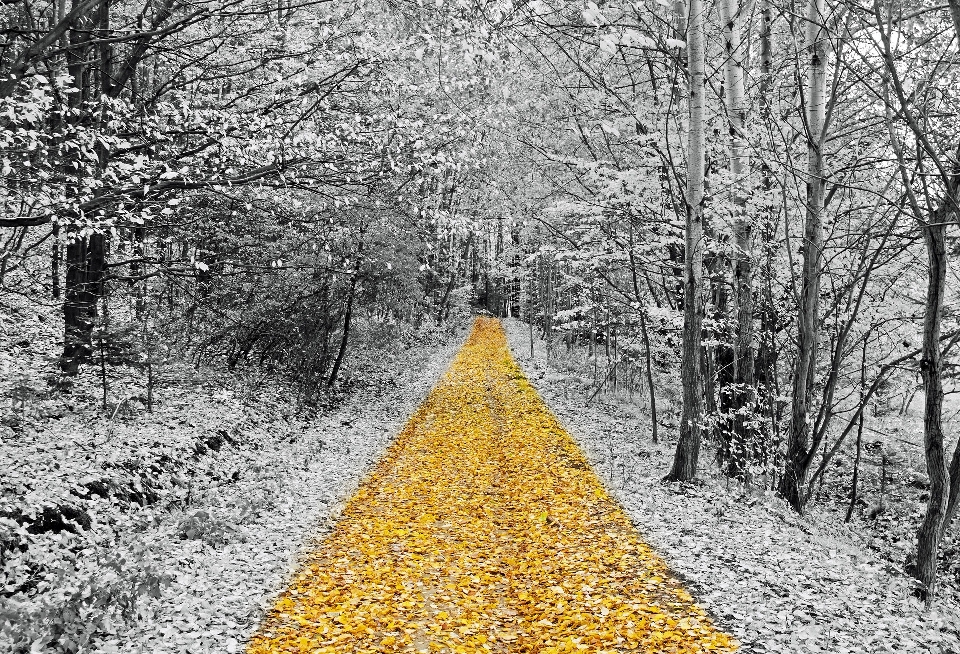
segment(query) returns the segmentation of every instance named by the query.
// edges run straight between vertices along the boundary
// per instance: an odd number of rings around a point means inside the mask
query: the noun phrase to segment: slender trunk
[[[81,364],[90,360],[93,351],[92,332],[97,315],[97,303],[102,294],[106,262],[107,239],[104,233],[94,233],[87,236],[78,236],[73,225],[68,228],[68,242],[65,249],[65,274],[63,311],[64,321],[64,348],[60,363],[61,370],[67,376],[75,376]],[[93,26],[91,17],[87,16],[70,31],[67,58],[68,68],[75,91],[69,95],[71,108],[78,110],[91,94],[92,85],[91,72],[86,59]],[[100,27],[107,25],[106,6],[103,2],[98,12],[97,21]],[[77,7],[77,0],[72,5]]]
[[[863,416],[861,415],[858,425],[856,441],[855,459],[854,463],[851,486],[850,499],[844,522],[848,523],[851,521],[858,497],[859,492],[858,488],[859,484],[859,470],[862,452]]]
[[[885,503],[886,501],[886,486],[888,478],[887,471],[888,457],[886,451],[881,450],[881,471],[880,478],[879,501],[877,512],[878,515],[884,513],[886,509]]]
[[[55,221],[52,226],[52,237],[53,241],[51,251],[51,295],[54,300],[59,300],[61,297],[60,278],[60,261],[62,257],[60,243],[60,226],[59,222]],[[56,0],[56,22],[59,23],[64,19],[66,12],[66,0]],[[59,41],[58,45],[62,51],[66,52],[68,43],[67,35],[65,33]],[[66,63],[65,57],[58,57],[56,60],[56,65],[58,69]],[[63,119],[57,118],[58,122]]]
[[[109,391],[106,367],[106,355],[104,339],[104,333],[101,331],[98,341],[99,347],[100,371],[102,394],[102,409],[107,412],[108,404],[108,391]]]
[[[942,528],[941,537],[947,533],[960,505],[960,441],[959,439],[953,454],[949,470],[950,487],[948,500]],[[951,15],[957,39],[960,40],[960,0],[948,0]],[[960,148],[957,153],[960,154]]]
[[[760,180],[762,195],[762,226],[763,260],[759,342],[754,375],[758,390],[762,389],[765,401],[764,405],[767,419],[757,441],[757,457],[766,464],[769,459],[769,452],[779,438],[778,382],[776,374],[778,352],[774,338],[778,326],[773,291],[774,277],[775,237],[778,220],[776,206],[772,200],[773,188],[773,174],[767,157],[760,157]],[[773,14],[770,0],[763,0],[761,11],[760,38],[760,71],[759,110],[762,129],[766,130],[770,124],[772,112],[771,102],[773,63],[772,35]]]
[[[748,109],[745,88],[745,45],[742,40],[742,25],[741,8],[738,0],[721,0],[721,13],[724,26],[726,98],[731,150],[730,165],[733,181],[733,202],[735,214],[733,223],[734,253],[733,261],[734,303],[736,330],[733,346],[733,388],[729,390],[733,417],[729,436],[731,440],[729,450],[732,455],[726,466],[727,473],[735,477],[743,477],[750,456],[748,426],[750,422],[747,415],[754,402],[754,375],[755,359],[753,341],[753,280],[752,223],[746,215],[746,194],[743,188],[746,173],[749,169],[745,131]]]
[[[468,237],[465,249],[464,260],[464,274],[466,277],[469,273],[468,264],[470,258],[473,245],[474,234],[472,231]],[[443,316],[443,320],[445,321],[449,318],[450,306],[449,300],[444,304],[446,305]],[[459,266],[459,261],[453,268],[455,276]]]
[[[929,602],[935,594],[938,550],[947,508],[950,483],[942,424],[942,411],[943,397],[940,334],[946,277],[948,273],[946,246],[946,225],[940,220],[922,227],[928,255],[928,281],[924,315],[922,355],[920,367],[925,394],[924,403],[924,450],[930,484],[928,504],[917,537],[917,575],[923,587],[921,596]]]
[[[448,308],[449,298],[456,281],[456,270],[452,261],[451,262],[451,269],[449,274],[449,278],[440,301],[437,313],[437,325],[441,327],[448,314]]]
[[[153,358],[148,358],[147,365],[147,409],[148,413],[153,413],[153,396],[154,380],[152,359]],[[150,355],[152,357],[152,351]]]
[[[960,441],[958,441],[954,451],[949,469],[950,486],[948,500],[941,532],[941,538],[946,535],[956,515],[958,504],[960,504]]]
[[[51,252],[51,295],[53,300],[59,300],[61,296],[60,281],[60,261],[61,257],[60,246],[60,224],[55,222],[52,227],[52,238],[53,240]]]
[[[960,39],[960,0],[948,0],[951,17],[953,23],[957,38]]]
[[[690,0],[688,18],[688,68],[690,84],[685,235],[684,247],[683,304],[684,321],[681,378],[683,401],[679,439],[672,467],[666,479],[672,481],[687,481],[696,476],[701,439],[700,421],[703,408],[703,374],[701,364],[701,339],[703,315],[703,221],[705,145],[704,121],[705,61],[704,24],[704,8],[701,0]]]
[[[532,275],[528,284],[528,310],[527,314],[529,338],[530,358],[532,362],[534,358],[534,329],[533,325],[534,321],[533,309],[534,281]],[[535,272],[536,268],[534,267],[532,272]]]
[[[658,431],[658,423],[655,391],[653,381],[650,343],[646,320],[645,312],[641,309],[640,318],[641,334],[645,352],[645,369],[647,385],[649,392],[649,396],[652,430],[652,441],[655,445],[659,442]]]
[[[337,354],[329,377],[327,382],[327,386],[332,388],[336,382],[344,359],[348,341],[353,311],[353,306],[360,275],[363,256],[363,232],[361,231],[355,264],[355,268],[352,275],[350,285],[344,317],[343,330]]]
[[[792,412],[785,465],[778,492],[798,512],[802,512],[807,499],[803,492],[807,474],[815,453],[811,445],[810,422],[817,360],[819,296],[822,261],[822,224],[824,201],[824,165],[823,152],[826,99],[827,34],[825,24],[825,0],[809,0],[807,11],[807,46],[810,56],[808,71],[807,110],[807,139],[808,161],[805,226],[804,230],[802,283],[798,314],[798,339],[797,362],[794,370]]]
[[[553,323],[554,301],[553,265],[547,260],[546,267],[546,290],[545,305],[546,309],[545,326],[545,333],[547,356],[547,360],[549,361],[553,352]]]
[[[864,413],[862,410],[859,415],[856,442],[855,459],[853,469],[850,496],[850,500],[844,522],[849,523],[852,517],[858,497],[859,469],[862,452],[862,438],[864,426]],[[866,362],[868,343],[868,338],[865,336],[863,345],[860,376],[860,403],[861,407],[865,403],[866,391]]]
[[[649,394],[652,432],[651,437],[654,444],[659,444],[657,409],[656,404],[656,396],[653,382],[651,350],[646,318],[646,311],[644,307],[638,281],[637,269],[633,247],[634,243],[632,222],[630,223],[629,240],[629,257],[632,283],[639,313],[642,340],[644,347],[645,368],[647,385]]]

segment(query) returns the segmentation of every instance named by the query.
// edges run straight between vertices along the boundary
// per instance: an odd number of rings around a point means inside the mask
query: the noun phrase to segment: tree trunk
[[[54,300],[60,300],[61,296],[60,275],[60,262],[62,257],[60,243],[60,225],[58,221],[54,221],[52,228],[51,271],[51,295]],[[66,13],[66,0],[56,0],[56,23],[62,22]],[[58,45],[63,52],[67,52],[68,40],[66,33],[59,40]],[[61,70],[61,66],[65,67],[66,61],[65,57],[59,57],[54,61],[58,74]],[[57,118],[58,123],[63,119]]]
[[[327,382],[327,386],[332,388],[336,382],[345,356],[352,318],[354,301],[356,293],[356,288],[359,280],[363,258],[363,231],[361,231],[356,258],[355,267],[351,279],[349,292],[344,317],[343,330],[337,354],[329,377]]]
[[[730,166],[733,179],[733,201],[735,214],[733,226],[734,248],[733,271],[736,330],[733,352],[733,387],[730,391],[733,416],[730,433],[731,442],[729,449],[733,455],[727,463],[727,473],[735,477],[743,477],[750,454],[749,413],[754,403],[754,374],[755,360],[753,340],[753,278],[752,225],[746,214],[746,195],[743,188],[745,175],[749,168],[745,131],[748,109],[745,90],[744,71],[745,46],[742,40],[742,24],[741,9],[738,0],[721,0],[721,12],[724,25],[725,57],[725,87],[731,146]]]
[[[704,8],[701,0],[690,0],[688,18],[688,68],[690,83],[689,117],[683,294],[683,307],[684,319],[681,381],[683,388],[683,401],[679,439],[671,471],[665,478],[670,481],[685,481],[696,476],[701,438],[700,422],[703,406],[703,376],[701,364],[701,338],[703,315],[703,221],[705,142],[704,126],[705,56],[704,29]]]
[[[822,261],[822,216],[824,204],[824,164],[822,148],[825,138],[827,43],[825,0],[809,0],[807,11],[807,47],[810,51],[810,61],[808,69],[807,118],[808,172],[803,250],[803,265],[801,295],[799,299],[797,364],[794,371],[792,413],[784,471],[777,491],[798,512],[802,512],[807,499],[802,492],[814,453],[811,443],[810,418],[817,357],[819,296]]]
[[[778,446],[779,436],[778,380],[776,374],[778,351],[774,336],[778,328],[777,311],[773,296],[775,237],[777,233],[778,211],[771,198],[774,186],[772,170],[767,156],[762,156],[759,163],[762,198],[762,240],[763,248],[762,291],[760,295],[760,326],[754,376],[758,391],[762,389],[766,416],[762,438],[757,444],[759,450],[756,455],[764,462],[768,461],[769,451]],[[760,37],[760,68],[759,113],[764,129],[771,124],[772,109],[771,97],[772,91],[773,56],[772,39],[773,12],[770,0],[763,0],[761,11]]]
[[[656,395],[653,381],[651,348],[646,318],[646,313],[639,287],[636,262],[633,247],[634,243],[633,236],[633,227],[631,222],[629,236],[629,258],[631,269],[631,276],[635,297],[638,307],[640,322],[642,342],[644,347],[645,371],[649,396],[652,431],[651,437],[654,444],[659,443]]]
[[[920,595],[929,606],[935,596],[939,545],[956,505],[955,490],[951,481],[951,471],[947,466],[947,457],[942,422],[943,391],[940,335],[948,262],[946,243],[947,229],[955,215],[960,188],[960,165],[955,158],[950,171],[942,173],[941,178],[944,185],[944,196],[936,208],[925,213],[913,191],[912,180],[905,163],[904,150],[894,129],[893,106],[890,97],[890,87],[886,78],[884,91],[887,107],[887,127],[909,203],[923,236],[928,256],[928,285],[925,299],[920,369],[924,392],[924,451],[930,485],[926,510],[917,535],[917,565],[914,572],[921,584]],[[901,111],[905,114],[911,129],[920,140],[924,135],[912,116],[891,55],[890,36],[881,29],[880,34],[885,50],[885,64],[894,84]],[[960,469],[956,454],[950,468]],[[926,193],[926,207],[932,208],[931,196]]]
[[[64,319],[64,348],[60,363],[61,370],[68,376],[75,376],[81,364],[90,360],[93,351],[92,333],[98,313],[97,304],[102,294],[106,257],[106,237],[102,234],[92,234],[86,237],[79,237],[74,234],[66,247],[66,269],[63,311]]]
[[[64,327],[64,348],[60,363],[61,370],[67,376],[76,376],[81,364],[90,360],[93,351],[92,342],[92,333],[97,314],[97,303],[103,292],[103,280],[106,268],[107,236],[101,232],[83,236],[76,234],[75,227],[69,226],[65,257],[64,301],[63,305]],[[92,16],[81,18],[70,32],[67,59],[68,69],[76,92],[69,94],[70,108],[81,112],[82,103],[90,98],[92,86],[90,67],[86,61],[93,24]],[[97,12],[97,24],[101,27],[108,24],[108,6],[102,1]],[[78,0],[73,0],[73,7],[78,6]],[[107,78],[106,71],[100,77]]]
[[[855,508],[858,497],[859,473],[862,451],[862,441],[865,416],[861,409],[858,418],[858,422],[855,449],[855,456],[851,484],[850,499],[844,522],[849,523]],[[866,399],[866,363],[869,338],[869,332],[864,338],[861,363],[860,378],[860,406],[864,406]]]
[[[941,536],[947,533],[960,505],[960,440],[958,440],[949,469],[950,481],[949,496]],[[957,39],[960,39],[960,0],[948,0],[951,15]]]
[[[940,335],[945,284],[948,268],[945,239],[947,227],[941,219],[922,227],[928,255],[928,282],[924,315],[922,356],[920,368],[925,393],[924,404],[924,450],[930,485],[926,511],[917,535],[917,575],[922,585],[921,597],[929,603],[934,597],[939,544],[946,515],[950,483],[942,425],[942,410],[943,398]]]
[[[641,335],[645,353],[645,372],[649,397],[652,430],[651,439],[654,444],[659,443],[658,428],[658,420],[656,402],[656,397],[653,379],[650,343],[646,321],[645,310],[641,307],[640,317]]]
[[[960,441],[958,441],[954,451],[949,469],[950,487],[947,505],[943,524],[941,537],[946,535],[956,515],[958,507],[960,504]]]
[[[951,17],[957,37],[960,38],[960,0],[948,0]]]

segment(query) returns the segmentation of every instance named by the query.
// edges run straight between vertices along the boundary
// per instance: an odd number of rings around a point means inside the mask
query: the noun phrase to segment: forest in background
[[[436,337],[470,308],[523,319],[547,339],[549,356],[589,380],[591,392],[627,392],[651,414],[651,439],[679,439],[670,479],[685,481],[712,465],[738,485],[775,491],[801,513],[818,502],[835,507],[838,520],[859,520],[896,535],[901,564],[918,579],[917,594],[933,603],[938,578],[955,587],[960,566],[955,523],[960,487],[953,356],[959,337],[954,257],[960,177],[959,3],[807,0],[594,2],[253,0],[58,0],[1,5],[0,96],[3,213],[0,217],[0,332],[4,338],[2,439],[17,448],[58,418],[65,403],[88,403],[109,418],[150,411],[189,370],[273,380],[298,411],[326,405],[357,381],[355,359]],[[76,520],[67,504],[29,509],[17,504],[25,491],[14,484],[2,489],[0,548],[7,597],[36,592],[43,566],[22,556],[30,543]],[[891,519],[887,483],[912,494]]]

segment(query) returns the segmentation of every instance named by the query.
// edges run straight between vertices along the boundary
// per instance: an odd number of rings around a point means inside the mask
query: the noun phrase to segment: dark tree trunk
[[[80,365],[90,360],[92,353],[92,333],[97,314],[97,304],[103,292],[103,279],[106,267],[106,235],[101,233],[82,235],[76,234],[76,228],[71,225],[68,229],[68,239],[65,249],[65,269],[63,315],[64,319],[64,346],[60,364],[61,371],[67,376],[75,376],[78,372]],[[86,15],[70,30],[67,64],[75,91],[69,97],[70,107],[76,111],[71,120],[89,120],[89,116],[84,117],[82,113],[83,102],[90,98],[92,90],[91,67],[87,61],[90,41],[94,25],[94,16]],[[104,14],[109,8],[102,1],[97,9],[96,22],[99,27],[107,23],[108,17]],[[78,0],[73,0],[72,7],[78,7]]]
[[[54,223],[52,230],[52,236],[53,242],[51,252],[51,291],[52,299],[59,300],[61,296],[60,279],[60,262],[61,258],[60,245],[60,228],[58,223]]]
[[[760,331],[754,359],[754,401],[759,390],[765,400],[766,424],[755,435],[756,458],[766,463],[770,449],[776,446],[770,442],[778,437],[779,412],[777,407],[778,383],[776,378],[777,352],[774,336],[777,328],[776,311],[773,296],[773,267],[777,218],[777,211],[770,197],[774,188],[772,171],[766,157],[760,159],[760,181],[762,193],[762,224],[761,231],[763,264],[762,271],[763,286],[759,296]],[[760,70],[759,111],[762,124],[767,126],[771,118],[772,70],[773,65],[772,38],[773,13],[770,0],[764,0],[761,9],[760,36]]]
[[[924,450],[930,484],[927,508],[917,535],[917,576],[923,587],[921,591],[922,598],[929,602],[935,594],[938,550],[947,511],[950,483],[942,424],[942,411],[943,397],[940,334],[945,285],[948,268],[945,239],[947,226],[938,214],[933,223],[922,227],[928,254],[928,284],[924,315],[923,342],[920,369],[925,393],[924,404]]]
[[[649,396],[652,430],[651,438],[654,444],[659,443],[658,428],[658,421],[655,390],[652,369],[651,353],[648,329],[646,322],[645,310],[641,308],[640,317],[641,332],[645,355],[645,372]]]
[[[106,237],[102,234],[92,234],[85,237],[75,237],[66,244],[66,274],[63,310],[64,320],[64,348],[60,363],[61,370],[68,376],[76,375],[81,364],[88,361],[92,354],[92,331],[98,314],[97,305],[103,291],[103,280],[106,268]]]
[[[354,301],[361,271],[361,267],[363,259],[363,232],[361,232],[356,258],[355,269],[351,278],[350,287],[344,317],[343,330],[337,354],[327,383],[328,387],[333,387],[336,382],[345,356],[352,318]]]
[[[960,442],[959,440],[954,451],[949,471],[950,484],[949,495],[943,524],[941,537],[947,533],[956,515],[958,504],[960,504]]]

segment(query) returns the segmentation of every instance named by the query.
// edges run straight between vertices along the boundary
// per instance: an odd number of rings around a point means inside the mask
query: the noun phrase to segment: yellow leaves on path
[[[334,532],[312,553],[251,640],[248,654],[362,652],[683,652],[733,652],[736,641],[716,629],[667,570],[662,560],[642,541],[621,509],[609,498],[581,452],[518,369],[509,352],[498,321],[481,318],[447,373],[416,413],[366,483],[349,502]]]

